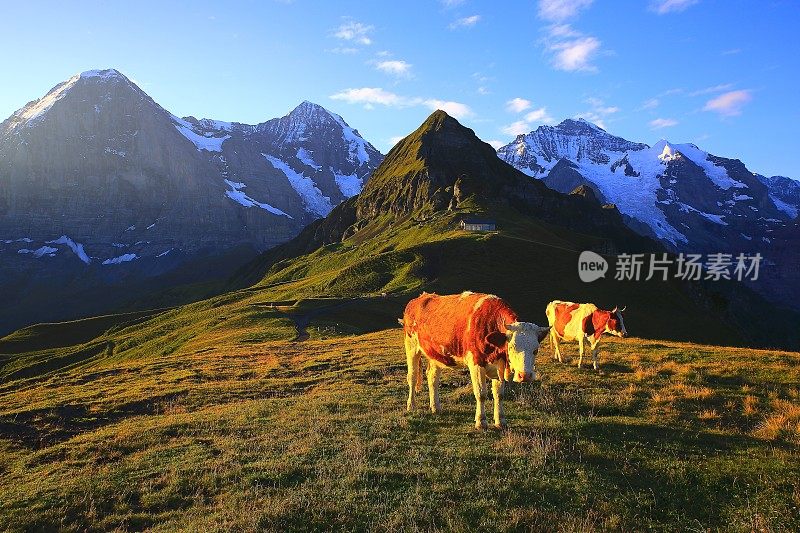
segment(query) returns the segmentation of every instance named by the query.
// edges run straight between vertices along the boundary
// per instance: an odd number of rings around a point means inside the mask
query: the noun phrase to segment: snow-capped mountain
[[[54,272],[95,272],[86,278],[118,281],[121,276],[159,276],[198,256],[218,256],[234,249],[249,249],[251,255],[292,238],[308,223],[327,214],[339,202],[358,193],[383,156],[339,116],[314,103],[304,102],[285,116],[254,125],[175,116],[163,108],[122,73],[111,69],[82,72],[59,84],[41,98],[26,105],[0,124],[0,271],[3,280],[36,278]],[[0,281],[0,294],[18,287]]]
[[[769,182],[780,178],[765,178],[748,171],[739,160],[717,157],[702,150],[693,144],[673,144],[663,139],[651,146],[626,140],[612,135],[595,125],[585,121],[568,119],[556,126],[542,126],[527,135],[520,135],[511,143],[499,149],[498,154],[501,158],[532,177],[541,179],[552,188],[567,193],[582,184],[591,188],[602,202],[615,204],[622,214],[630,218],[630,224],[641,232],[657,238],[676,249],[707,244],[714,240],[702,230],[715,235],[715,229],[729,228],[720,233],[728,234],[733,227],[751,228],[753,224],[768,228],[773,224],[783,224],[794,218],[795,210],[800,203],[789,187],[783,192]]]
[[[591,189],[600,202],[614,204],[624,216],[629,226],[644,235],[657,238],[672,250],[711,253],[760,251],[769,255],[780,249],[794,247],[800,201],[800,182],[780,177],[767,178],[749,171],[741,161],[712,155],[693,144],[674,144],[662,139],[651,146],[617,137],[586,121],[568,119],[555,126],[542,126],[528,134],[519,136],[511,143],[498,149],[499,157],[530,176],[543,180],[549,187],[568,194],[581,184]],[[789,268],[779,264],[778,269]]]

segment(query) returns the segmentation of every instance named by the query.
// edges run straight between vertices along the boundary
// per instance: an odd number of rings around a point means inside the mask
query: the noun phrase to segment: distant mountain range
[[[800,183],[784,177],[766,177],[748,171],[740,161],[713,156],[694,145],[660,141],[653,147],[619,138],[584,120],[567,120],[555,127],[543,126],[490,154],[448,116],[433,114],[422,134],[429,141],[397,144],[390,162],[337,114],[305,101],[285,116],[254,125],[174,116],[122,74],[114,69],[83,72],[59,84],[0,123],[0,292],[5,304],[0,311],[0,333],[37,321],[60,320],[111,311],[173,305],[220,291],[227,278],[266,249],[291,241],[267,257],[312,251],[360,232],[377,217],[423,217],[445,210],[457,210],[467,198],[488,195],[523,212],[535,211],[537,219],[571,232],[609,233],[601,250],[612,254],[636,236],[655,239],[671,251],[720,252],[761,252],[767,257],[760,282],[751,286],[771,300],[796,307],[800,301],[800,235],[797,216],[800,211]],[[460,148],[468,144],[475,153]]]
[[[775,306],[740,283],[678,280],[623,281],[613,275],[585,284],[577,276],[577,260],[582,249],[609,255],[627,253],[658,254],[666,252],[664,245],[631,229],[618,208],[599,201],[587,186],[578,186],[572,195],[555,191],[498,158],[493,148],[443,111],[436,111],[417,129],[394,146],[358,196],[341,203],[325,218],[313,222],[291,241],[270,250],[242,270],[239,286],[269,293],[279,300],[311,297],[352,298],[350,314],[367,313],[376,330],[392,326],[406,301],[423,290],[450,293],[471,290],[503,295],[525,319],[544,324],[546,303],[557,298],[593,302],[602,307],[627,304],[626,326],[638,336],[733,344],[799,346],[800,334],[796,327],[800,314],[790,311],[774,312]],[[459,230],[459,220],[476,216],[494,220],[499,231],[486,233]],[[363,303],[365,309],[358,311],[359,296],[386,294],[385,305]]]
[[[173,274],[176,279],[154,286],[166,286],[224,276],[249,256],[293,237],[309,222],[327,214],[338,203],[357,194],[383,156],[339,116],[315,104],[305,101],[285,116],[254,125],[173,116],[120,72],[112,69],[83,72],[55,86],[47,95],[24,106],[0,125],[0,291],[16,306],[11,317],[0,317],[17,322],[26,308],[41,309],[43,299],[60,305],[43,305],[57,319],[90,311],[78,304],[74,313],[66,312],[84,290],[135,285]],[[231,261],[217,262],[212,272],[196,263],[232,253]],[[121,303],[114,290],[103,291],[106,307]],[[43,320],[51,315],[34,311],[30,318]],[[49,289],[40,297],[34,296],[44,285]]]
[[[642,234],[658,239],[670,250],[706,253],[760,252],[766,257],[762,280],[752,286],[772,299],[797,307],[800,296],[800,278],[794,266],[800,258],[800,227],[797,215],[800,211],[800,182],[784,177],[766,177],[748,170],[741,161],[712,155],[693,144],[675,144],[662,140],[651,146],[618,137],[587,121],[569,119],[555,126],[543,126],[498,149],[499,157],[528,175],[541,180],[551,188],[567,193],[581,185],[592,190],[598,201],[615,205],[631,228]]]

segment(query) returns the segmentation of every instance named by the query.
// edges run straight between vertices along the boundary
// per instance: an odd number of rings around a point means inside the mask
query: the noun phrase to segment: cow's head
[[[627,336],[627,332],[624,324],[623,315],[625,308],[619,309],[616,307],[610,312],[609,318],[606,324],[606,328],[604,332],[623,338]]]
[[[540,345],[549,332],[550,327],[541,327],[533,323],[523,322],[516,322],[506,325],[506,330],[508,361],[510,373],[508,375],[513,376],[513,382],[526,382],[536,379],[535,359]]]

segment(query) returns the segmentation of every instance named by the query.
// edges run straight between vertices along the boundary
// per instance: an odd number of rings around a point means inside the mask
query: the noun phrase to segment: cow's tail
[[[555,324],[555,310],[557,302],[553,301],[548,304],[546,308],[546,315],[548,320],[549,326],[553,327]]]

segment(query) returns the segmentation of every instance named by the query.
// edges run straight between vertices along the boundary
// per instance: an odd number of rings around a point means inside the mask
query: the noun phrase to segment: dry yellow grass
[[[674,530],[693,523],[697,529],[790,530],[800,527],[797,511],[800,491],[800,410],[797,405],[800,354],[630,339],[609,339],[601,345],[601,373],[552,362],[547,342],[538,357],[541,381],[533,386],[509,386],[506,402],[510,430],[479,432],[471,428],[474,401],[466,372],[452,371],[443,374],[443,415],[434,417],[423,408],[405,415],[405,364],[400,330],[296,343],[272,338],[294,334],[285,322],[259,320],[195,332],[169,331],[182,342],[114,340],[119,345],[129,341],[132,349],[83,361],[80,365],[0,385],[0,521],[8,530],[154,530],[236,531],[333,529],[356,530],[531,530],[535,531]],[[216,310],[207,323],[225,324]]]

